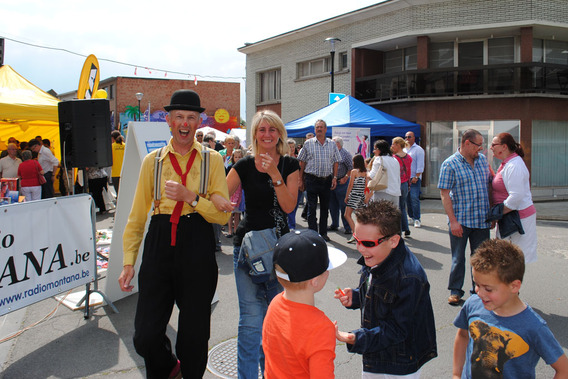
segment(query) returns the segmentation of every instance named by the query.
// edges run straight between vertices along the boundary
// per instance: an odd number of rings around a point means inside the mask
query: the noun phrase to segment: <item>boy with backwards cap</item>
[[[307,229],[286,234],[279,239],[274,251],[274,268],[279,281],[285,290],[276,296],[269,305],[263,326],[263,347],[265,355],[265,369],[264,374],[266,379],[277,378],[334,378],[335,340],[335,326],[324,313],[315,306],[314,295],[323,288],[329,275],[328,270],[338,267],[347,260],[345,253],[333,247],[327,246],[323,237],[313,230]]]

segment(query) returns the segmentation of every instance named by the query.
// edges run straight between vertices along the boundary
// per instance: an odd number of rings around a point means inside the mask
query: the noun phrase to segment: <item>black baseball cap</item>
[[[313,230],[307,229],[305,230],[297,230],[286,234],[279,239],[275,247],[273,262],[281,267],[286,273],[275,270],[278,277],[293,282],[300,282],[312,279],[320,275],[326,271],[337,267],[344,263],[347,258],[346,254],[337,248],[327,245],[323,237]]]

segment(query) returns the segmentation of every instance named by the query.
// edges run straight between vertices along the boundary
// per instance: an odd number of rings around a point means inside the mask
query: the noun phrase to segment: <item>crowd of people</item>
[[[49,139],[44,139],[40,136],[36,136],[33,140],[26,142],[19,142],[14,136],[8,139],[7,149],[0,154],[0,178],[19,178],[19,193],[27,201],[46,199],[55,197],[57,187],[62,196],[84,192],[85,185],[81,171],[77,172],[72,168],[65,167],[55,156],[55,152]],[[103,190],[108,191],[108,182],[112,183],[116,193],[118,195],[121,170],[124,157],[124,139],[118,130],[111,133],[113,163],[112,167],[86,167],[85,170],[88,183],[88,188],[98,209],[98,213],[106,213],[108,201],[103,198]]]
[[[134,341],[137,352],[145,359],[147,377],[200,378],[205,370],[210,317],[210,302],[217,284],[216,248],[219,236],[215,230],[228,222],[228,236],[233,237],[233,266],[239,306],[237,357],[239,378],[274,378],[320,377],[333,378],[336,341],[344,342],[349,351],[363,355],[363,378],[419,378],[422,366],[438,355],[434,316],[427,274],[402,237],[410,234],[409,226],[421,227],[419,196],[425,156],[412,131],[392,141],[392,146],[384,140],[375,141],[373,161],[344,151],[342,138],[328,139],[325,120],[316,121],[313,134],[301,147],[288,137],[279,115],[269,110],[258,111],[252,119],[250,147],[244,148],[234,137],[226,138],[224,148],[214,137],[198,130],[202,110],[198,93],[188,90],[175,91],[166,110],[172,137],[166,148],[150,153],[142,163],[135,199],[124,236],[124,267],[118,283],[125,292],[133,289],[134,267],[148,212],[153,208],[138,278],[140,294],[136,312]],[[449,283],[449,304],[464,306],[456,317],[453,377],[534,377],[535,364],[541,356],[562,378],[568,374],[568,358],[542,319],[518,297],[526,264],[536,259],[535,213],[522,149],[507,132],[495,136],[490,147],[502,164],[495,174],[480,151],[485,141],[477,130],[463,132],[460,148],[441,165],[439,186],[443,205],[448,215],[452,267]],[[316,307],[314,295],[324,287],[330,270],[345,261],[346,255],[327,245],[329,230],[338,230],[340,215],[345,230],[361,255],[358,288],[337,288],[334,296],[347,308],[361,310],[361,328],[345,332]],[[473,271],[472,295],[463,303],[466,241],[470,242]],[[180,310],[175,353],[165,332],[174,303]],[[305,191],[308,229],[297,228],[294,215]],[[369,184],[381,170],[386,170],[388,184],[382,190],[369,190]],[[498,224],[497,239],[490,240],[488,230]],[[188,175],[197,180],[185,181]]]
[[[0,178],[8,178],[12,179],[17,178],[20,180],[19,187],[20,195],[25,197],[25,201],[28,201],[51,198],[55,196],[54,184],[59,167],[59,161],[55,157],[49,139],[44,139],[40,136],[37,136],[28,142],[21,142],[12,136],[8,140],[7,149],[0,154]]]
[[[233,267],[239,307],[237,355],[239,378],[276,378],[318,377],[333,378],[336,341],[344,343],[348,351],[362,355],[363,378],[419,378],[422,366],[438,355],[434,314],[426,271],[405,243],[411,227],[421,228],[420,191],[425,156],[412,131],[391,140],[374,141],[374,157],[366,161],[363,155],[346,152],[341,137],[327,138],[326,120],[315,121],[314,134],[299,147],[288,135],[280,117],[270,110],[257,111],[252,120],[250,146],[244,147],[236,136],[229,136],[220,144],[215,135],[199,130],[203,108],[197,92],[179,89],[164,108],[172,136],[167,145],[148,154],[142,162],[132,207],[123,236],[123,269],[118,280],[121,290],[133,291],[138,250],[144,240],[138,283],[139,294],[135,317],[134,347],[144,359],[147,378],[201,378],[206,368],[212,302],[219,274],[214,253],[220,249],[222,232],[233,241]],[[556,371],[557,377],[568,377],[568,359],[542,318],[519,297],[526,265],[537,260],[536,212],[530,193],[529,172],[523,160],[524,150],[508,132],[496,135],[489,146],[501,165],[495,173],[482,153],[485,142],[481,132],[471,129],[462,133],[459,149],[440,166],[438,187],[447,217],[452,260],[448,285],[450,305],[463,305],[453,322],[457,329],[453,353],[453,378],[532,377],[540,357]],[[346,332],[316,307],[314,295],[325,286],[330,270],[345,262],[345,254],[328,245],[328,231],[338,230],[341,218],[345,233],[360,253],[359,286],[335,289],[335,297],[343,307],[361,310],[361,328]],[[38,183],[40,174],[52,186],[58,166],[48,147],[33,139],[21,152],[13,141],[0,163],[1,173],[21,177],[22,192],[31,198],[54,195]],[[120,171],[89,168],[87,174],[93,192],[106,185],[110,176],[118,194]],[[464,303],[465,251],[469,242],[472,274],[471,294]],[[175,304],[179,309],[177,339],[174,348],[165,333]],[[295,219],[303,192],[308,229],[298,228]],[[385,188],[374,190],[368,188],[377,175],[386,175]],[[125,151],[121,135],[113,132],[113,152]],[[497,238],[491,240],[489,230],[496,226]],[[151,219],[147,232],[144,227],[151,210]]]

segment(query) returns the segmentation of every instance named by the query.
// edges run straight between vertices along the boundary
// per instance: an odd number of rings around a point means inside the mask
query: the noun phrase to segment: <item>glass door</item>
[[[484,139],[482,154],[484,153],[495,172],[502,161],[494,158],[490,147],[493,137],[503,132],[510,133],[516,141],[520,140],[520,120],[500,120],[498,121],[488,120],[483,121],[465,121],[443,122],[432,122],[428,123],[429,128],[429,145],[427,148],[426,169],[428,173],[428,178],[427,193],[439,196],[438,184],[440,168],[443,161],[458,150],[464,132],[469,129],[474,129],[480,132]]]

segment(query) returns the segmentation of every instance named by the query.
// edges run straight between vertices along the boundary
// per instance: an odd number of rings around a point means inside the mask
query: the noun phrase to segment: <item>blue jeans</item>
[[[253,283],[248,273],[249,269],[245,261],[238,262],[240,246],[234,246],[233,262],[239,305],[238,346],[238,379],[257,379],[258,375],[259,363],[263,374],[264,372],[264,354],[262,348],[262,331],[263,321],[266,314],[267,308],[272,298],[283,290],[281,286],[276,279],[269,280],[267,283],[257,284]]]
[[[407,203],[408,207],[408,215],[415,220],[420,220],[421,216],[420,209],[420,201],[421,183],[421,179],[418,179],[416,183],[411,183],[410,188],[407,199],[408,199]]]
[[[347,190],[349,184],[349,180],[344,184],[340,184],[338,183],[335,189],[331,191],[331,195],[329,205],[329,210],[331,218],[331,227],[335,228],[339,227],[339,217],[340,215],[345,230],[349,231],[350,227],[347,221],[344,216],[346,207],[345,198]]]
[[[291,213],[288,214],[288,225],[290,229],[296,229],[296,214],[298,207],[300,203],[300,199],[302,192],[298,190],[298,196],[296,205],[294,209]]]
[[[470,244],[470,257],[474,252],[475,250],[481,243],[490,238],[490,229],[485,229],[469,228],[462,225],[463,233],[463,237],[457,237],[452,234],[450,229],[450,241],[452,257],[452,263],[448,287],[452,294],[456,294],[463,298],[464,292],[462,289],[464,283],[465,273],[465,251],[468,240]],[[472,294],[474,290],[474,283],[472,277]]]
[[[401,230],[402,232],[407,231],[409,230],[407,214],[407,200],[409,189],[408,181],[403,183],[401,183],[401,195],[399,199],[399,206],[401,213]]]

